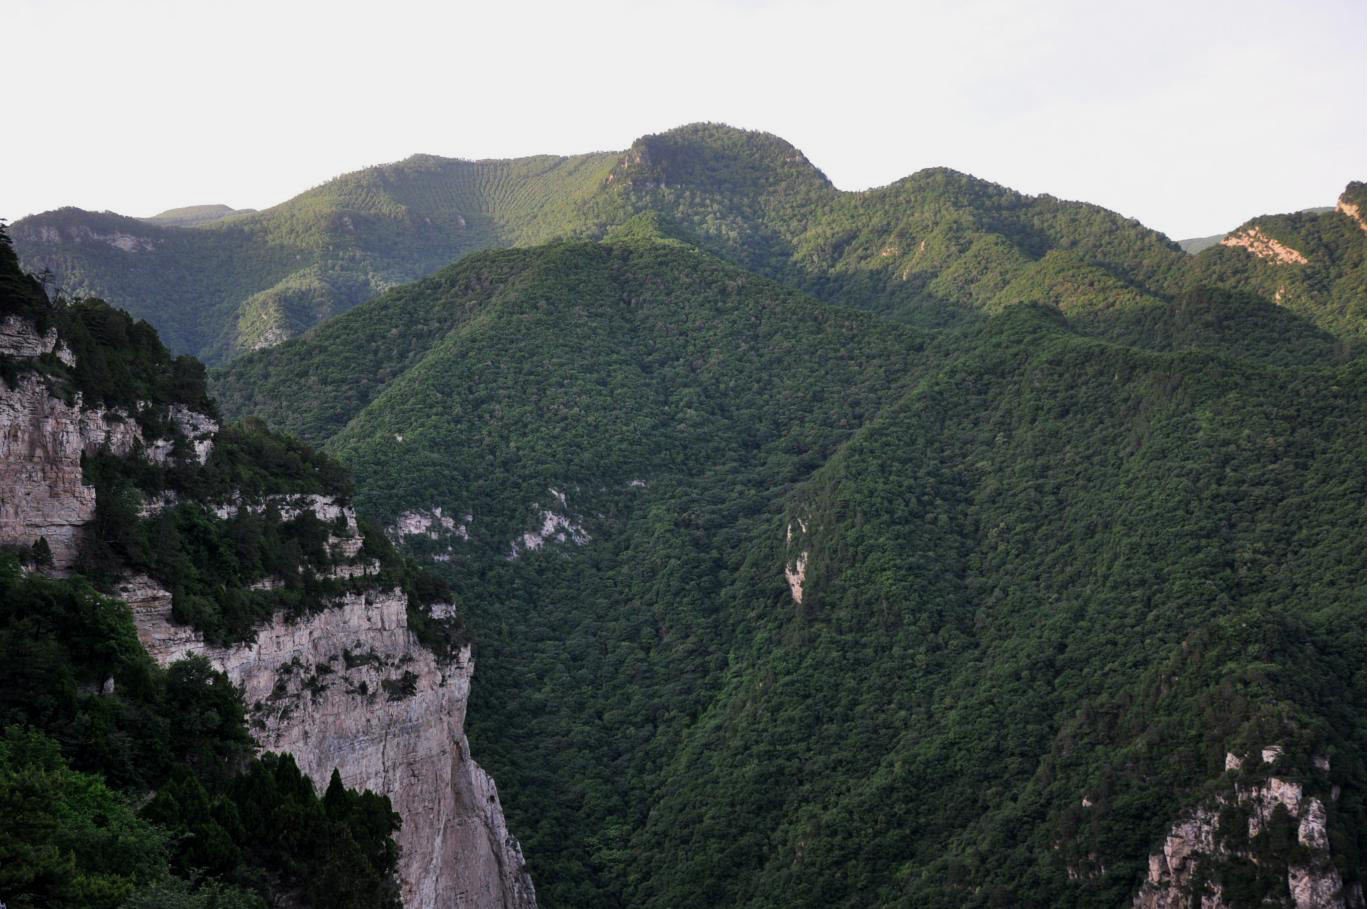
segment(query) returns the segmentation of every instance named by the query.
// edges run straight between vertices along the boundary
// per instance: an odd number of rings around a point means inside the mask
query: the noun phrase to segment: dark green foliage
[[[70,907],[76,909],[115,909],[140,887],[166,875],[168,844],[166,834],[137,816],[126,798],[107,787],[98,777],[69,769],[56,742],[38,732],[10,726],[0,738],[0,897],[12,909],[36,909],[40,907]]]
[[[335,777],[326,806],[289,757],[256,756],[239,691],[201,655],[159,668],[140,644],[128,605],[100,593],[91,584],[146,571],[174,591],[174,611],[216,640],[244,638],[273,611],[319,607],[326,593],[313,573],[331,563],[325,542],[346,527],[323,523],[307,510],[287,519],[269,497],[290,494],[346,495],[349,480],[337,463],[251,420],[219,433],[212,457],[201,466],[169,416],[174,404],[214,413],[205,395],[203,366],[186,357],[172,360],[150,327],[96,301],[49,304],[36,282],[21,279],[7,244],[0,241],[0,310],[37,326],[51,325],[78,358],[74,367],[53,354],[23,358],[2,357],[8,380],[35,369],[57,393],[78,394],[86,404],[135,409],[147,439],[174,435],[173,459],[159,465],[137,450],[124,458],[93,448],[83,458],[86,477],[96,489],[96,516],[83,549],[79,574],[59,581],[24,572],[21,564],[50,569],[53,555],[46,539],[0,551],[0,901],[13,909],[117,909],[264,909],[268,905],[397,909],[395,817],[386,798],[346,790]],[[390,552],[381,562],[390,582],[433,595],[446,591]],[[276,598],[246,588],[263,576],[286,582]],[[263,506],[244,504],[228,520],[215,515],[211,505],[247,498]],[[174,502],[158,514],[142,517],[144,502],[170,495]],[[405,675],[395,681],[400,693],[412,692],[413,680]],[[439,636],[459,624],[449,621],[432,629]]]
[[[507,173],[508,164],[417,159],[340,180],[261,218],[154,236],[166,256],[191,237],[277,231],[279,256],[243,257],[275,284],[235,310],[238,334],[217,336],[218,351],[284,323],[297,329],[359,292],[362,263],[399,261],[416,237],[468,230],[458,250],[571,236],[544,247],[476,253],[416,284],[394,289],[292,342],[239,359],[216,377],[230,415],[257,414],[327,449],[357,471],[357,500],[384,520],[439,508],[462,525],[405,540],[406,552],[440,560],[447,584],[420,574],[371,526],[362,547],[415,603],[412,625],[436,650],[467,639],[421,607],[457,596],[481,642],[468,721],[547,906],[1124,906],[1161,835],[1183,811],[1231,785],[1222,755],[1284,745],[1277,769],[1328,805],[1332,857],[1349,887],[1361,886],[1364,847],[1364,407],[1362,230],[1340,211],[1251,221],[1308,260],[1279,265],[1224,246],[1190,259],[1163,237],[1096,207],[1026,196],[947,170],[928,171],[876,191],[842,194],[781,139],[704,124],[641,140],[625,155],[585,159],[562,194],[555,159],[496,210],[451,203],[453,174]],[[310,608],[325,561],[318,526],[218,521],[193,502],[141,520],[142,494],[170,487],[213,496],[232,486],[302,492],[340,482],[326,462],[249,424],[204,471],[86,462],[100,490],[99,563],[138,565],[177,585],[177,613],[225,639],[241,635],[268,609]],[[259,887],[241,868],[266,867],[318,900],[387,899],[376,876],[322,893],[344,870],[389,868],[387,807],[356,808],[336,778],[317,808],[293,764],[268,758],[237,778],[203,771],[225,766],[210,727],[194,724],[150,811],[194,822],[165,861]],[[1258,860],[1202,868],[1240,905],[1286,892],[1286,864],[1301,855],[1289,818],[1277,817],[1251,847]],[[79,720],[81,703],[44,650],[14,682],[32,709]],[[278,571],[293,602],[244,603],[244,585]],[[184,670],[192,718],[222,694],[192,666]],[[323,859],[306,838],[345,814],[351,832]],[[386,698],[408,696],[403,674],[383,680]],[[267,829],[260,855],[237,831]],[[261,540],[296,567],[268,566]],[[147,279],[121,259],[127,288]]]
[[[329,537],[347,535],[348,529],[320,521],[310,509],[286,518],[276,497],[323,495],[346,501],[351,478],[337,462],[293,439],[269,431],[259,420],[249,419],[218,431],[211,456],[202,466],[192,458],[163,467],[136,457],[119,458],[103,452],[84,457],[84,475],[97,492],[95,521],[85,532],[78,565],[83,574],[108,588],[131,571],[152,577],[173,593],[173,619],[201,631],[209,642],[223,644],[250,639],[256,627],[278,614],[293,618],[323,609],[340,594],[373,583],[408,592],[415,632],[425,644],[445,654],[469,640],[459,620],[432,621],[426,607],[452,598],[448,586],[397,553],[378,531],[363,532],[363,555],[380,563],[379,577],[342,581],[325,577],[335,565]],[[176,499],[153,515],[142,515],[142,504],[169,494]],[[214,503],[234,503],[232,512],[223,518],[214,513]]]
[[[1337,209],[1258,217],[1248,222],[1232,234],[1240,234],[1252,228],[1305,257],[1306,264],[1281,263],[1256,255],[1245,249],[1217,246],[1207,249],[1192,260],[1193,281],[1239,290],[1276,303],[1346,342],[1355,355],[1361,351],[1365,334],[1365,282],[1368,276],[1362,220],[1365,209],[1360,201],[1357,219]],[[1340,200],[1362,199],[1364,183],[1350,183]]]
[[[153,401],[165,404],[181,404],[212,415],[216,412],[206,393],[204,366],[190,356],[172,357],[160,340],[155,329],[144,320],[135,321],[126,313],[94,298],[59,305],[56,322],[60,337],[76,358],[76,368],[69,370],[71,388],[82,394],[85,403],[124,408],[132,412],[140,401]]]
[[[0,218],[0,319],[14,316],[29,322],[34,325],[39,334],[46,334],[53,326],[53,312],[41,283],[21,270],[8,228]]]
[[[274,891],[296,894],[305,906],[363,909],[400,906],[394,875],[399,855],[391,837],[400,822],[385,797],[344,789],[336,772],[325,797],[321,799],[289,755],[266,754],[218,790],[206,789],[194,775],[180,770],[143,811],[148,818],[185,831],[173,861],[179,873],[204,872],[263,892]]]
[[[986,240],[954,277],[992,317],[930,333],[812,300],[678,243],[679,225],[652,216],[605,244],[573,243],[479,255],[336,319],[305,338],[238,361],[218,376],[229,413],[255,410],[319,442],[357,470],[358,498],[383,517],[438,507],[468,523],[469,537],[409,538],[407,549],[447,559],[440,563],[479,638],[480,683],[471,691],[470,736],[496,778],[545,906],[1125,905],[1159,836],[1220,779],[1223,755],[1284,743],[1292,775],[1344,791],[1329,822],[1345,881],[1362,880],[1353,858],[1363,847],[1363,368],[1329,334],[1254,294],[1202,285],[1160,293],[1098,265],[1093,253],[1049,252],[1002,279],[1003,246]],[[540,552],[510,548],[549,511],[582,525],[587,543],[549,541]],[[1235,893],[1266,893],[1277,873],[1220,870]],[[783,572],[807,552],[802,604],[794,603]],[[1319,783],[1311,756],[1345,755]]]
[[[266,900],[288,893],[300,906],[397,907],[395,831],[399,822],[384,797],[345,790],[336,778],[325,803],[289,757],[254,756],[238,691],[202,658],[190,658],[160,670],[140,646],[127,605],[97,593],[80,579],[57,581],[22,575],[13,559],[0,557],[0,729],[0,896],[10,907],[185,907],[189,909],[263,909]],[[147,804],[135,814],[133,801]]]
[[[80,579],[60,582],[20,576],[15,563],[0,565],[0,725],[22,724],[38,727],[60,742],[75,770],[96,772],[117,788],[144,789],[155,785],[174,762],[190,762],[208,778],[224,777],[250,753],[250,741],[242,724],[242,708],[232,687],[202,664],[181,664],[162,674],[141,648],[127,607],[94,591]],[[112,697],[98,694],[104,687],[113,687]],[[178,717],[174,728],[167,722],[170,716]]]

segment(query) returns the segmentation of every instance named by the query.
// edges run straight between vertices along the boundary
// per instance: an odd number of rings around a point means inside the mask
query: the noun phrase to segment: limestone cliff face
[[[1363,906],[1363,894],[1357,891],[1346,893],[1340,873],[1330,858],[1325,801],[1307,793],[1302,783],[1269,775],[1253,785],[1235,785],[1230,793],[1191,810],[1171,826],[1160,849],[1149,856],[1149,872],[1133,901],[1134,909],[1175,909],[1197,905],[1205,909],[1226,909],[1230,906],[1219,880],[1218,869],[1224,865],[1269,863],[1268,857],[1259,855],[1259,840],[1279,819],[1294,826],[1298,847],[1286,864],[1286,897],[1274,904],[1306,909],[1343,909]],[[1281,755],[1281,748],[1270,746],[1261,752],[1262,764],[1273,765]],[[1239,771],[1248,759],[1227,755],[1226,770]],[[1328,770],[1328,763],[1318,759],[1317,770]],[[1339,794],[1331,788],[1331,799]]]
[[[81,454],[105,447],[118,454],[128,454],[142,438],[138,426],[123,413],[84,409],[79,400],[70,405],[52,396],[44,382],[34,374],[21,374],[17,387],[0,389],[0,543],[30,545],[42,536],[48,540],[57,569],[67,569],[76,557],[79,529],[94,517],[95,491],[82,480]]]
[[[226,647],[211,646],[193,629],[172,621],[172,595],[148,577],[127,577],[119,592],[132,607],[140,638],[153,657],[164,664],[191,654],[202,654],[241,688],[254,735],[263,749],[290,753],[321,790],[336,767],[347,786],[386,794],[402,818],[400,876],[405,905],[411,909],[462,907],[528,909],[535,906],[535,893],[517,840],[508,832],[494,783],[473,760],[462,729],[474,665],[468,647],[444,660],[424,648],[408,625],[409,604],[401,590],[384,588],[374,576],[380,566],[362,556],[361,536],[352,509],[325,496],[288,496],[270,503],[287,519],[306,510],[330,525],[331,576],[349,583],[321,610],[292,621],[278,615],[249,642]],[[81,455],[99,450],[163,463],[177,455],[172,440],[146,439],[130,414],[61,400],[37,372],[20,370],[15,386],[0,384],[0,543],[28,546],[45,536],[59,572],[75,563],[81,530],[94,517],[96,491],[82,481]],[[0,323],[0,354],[10,362],[64,352],[54,332],[41,336],[19,319]],[[168,415],[191,446],[179,448],[183,457],[204,461],[212,450],[217,425],[208,416],[174,405]],[[219,517],[266,506],[264,502],[231,501],[217,505]],[[146,502],[145,514],[166,506],[174,496]],[[450,605],[432,609],[436,617],[454,612]]]
[[[147,440],[131,415],[121,410],[85,407],[78,393],[71,404],[53,395],[41,377],[34,373],[20,374],[16,387],[0,389],[0,544],[30,545],[42,536],[48,540],[56,570],[67,570],[76,559],[80,529],[95,517],[95,490],[83,482],[81,456],[103,449],[124,457],[140,450],[147,459],[164,464],[172,455],[175,443],[169,439]],[[217,425],[209,416],[175,405],[169,415],[190,441],[196,458],[202,462],[209,456]]]
[[[472,759],[462,728],[474,665],[468,647],[445,665],[420,645],[408,626],[406,597],[399,591],[376,588],[340,597],[333,607],[295,622],[279,617],[259,631],[254,642],[227,647],[208,646],[194,631],[171,621],[171,595],[147,578],[131,578],[119,592],[131,605],[144,647],[165,664],[190,654],[203,654],[242,688],[255,736],[264,749],[291,753],[320,790],[337,767],[346,786],[387,794],[404,823],[396,839],[401,849],[400,877],[406,908],[425,909],[471,906],[516,909],[535,906],[535,893],[517,840],[508,832],[494,783]]]

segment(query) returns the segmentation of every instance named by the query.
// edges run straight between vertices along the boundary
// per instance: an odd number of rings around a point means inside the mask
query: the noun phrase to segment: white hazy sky
[[[421,152],[474,158],[626,148],[636,136],[703,119],[774,132],[794,143],[842,189],[878,186],[925,167],[945,165],[1021,190],[1102,204],[1178,238],[1223,232],[1255,214],[1331,204],[1346,182],[1368,173],[1365,10],[1364,0],[1039,0],[777,0],[480,2],[393,0],[3,0],[4,70],[12,128],[0,144],[0,215],[10,219],[64,205],[146,216],[173,206],[214,202],[265,208],[337,174]]]

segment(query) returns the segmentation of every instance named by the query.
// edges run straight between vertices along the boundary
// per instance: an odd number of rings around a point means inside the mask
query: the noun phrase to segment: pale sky
[[[1364,0],[1144,0],[928,0],[843,0],[696,2],[594,0],[431,2],[408,0],[3,0],[4,74],[11,126],[0,146],[0,216],[10,219],[64,205],[144,216],[175,206],[209,203],[264,209],[340,173],[422,152],[468,159],[623,149],[637,136],[700,120],[721,121],[786,137],[843,190],[882,185],[928,166],[947,166],[1024,191],[1095,202],[1178,238],[1221,233],[1257,214],[1331,204],[1346,182],[1368,175],[1366,21]]]

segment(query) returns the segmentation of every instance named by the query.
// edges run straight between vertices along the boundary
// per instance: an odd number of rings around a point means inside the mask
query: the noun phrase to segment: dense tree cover
[[[150,327],[96,300],[48,302],[40,282],[22,275],[4,232],[0,230],[0,316],[22,319],[41,332],[58,328],[62,345],[77,355],[74,364],[52,353],[35,358],[0,357],[7,383],[36,370],[53,391],[134,415],[149,439],[174,436],[173,457],[160,463],[139,450],[119,459],[106,450],[85,453],[85,477],[97,488],[96,520],[88,532],[77,574],[58,580],[27,571],[51,567],[52,553],[45,540],[0,552],[0,902],[14,909],[261,909],[279,905],[365,909],[399,906],[394,835],[399,822],[386,797],[346,790],[337,774],[321,798],[289,756],[256,755],[238,689],[201,656],[159,667],[141,646],[129,607],[96,588],[137,570],[150,573],[174,591],[176,613],[217,641],[249,637],[254,623],[283,608],[317,608],[323,595],[311,574],[330,563],[322,541],[343,529],[304,515],[285,518],[268,497],[286,494],[347,495],[350,478],[336,462],[249,419],[218,433],[212,455],[200,465],[170,413],[175,404],[216,413],[205,394],[203,366],[187,357],[173,360]],[[381,539],[367,538],[363,550],[382,564],[378,582],[410,589],[423,634],[451,647],[452,624],[432,621],[422,606],[449,593],[442,582],[417,572]],[[268,575],[285,579],[283,600],[255,601],[249,584]],[[236,517],[220,518],[210,506],[228,501],[244,504]],[[170,501],[159,514],[140,515],[141,505]]]
[[[1057,307],[1080,332],[1152,350],[1167,351],[1200,349],[1261,362],[1283,365],[1317,365],[1348,358],[1353,348],[1299,315],[1247,291],[1197,283],[1164,299],[1151,295],[1072,253],[1051,252],[1015,277],[985,305],[989,312],[999,312],[1009,305],[1028,302]]]
[[[337,777],[321,799],[288,756],[255,756],[237,689],[199,657],[159,668],[140,646],[128,606],[98,593],[82,579],[49,580],[22,573],[12,555],[0,558],[0,782],[0,897],[9,907],[261,909],[284,898],[302,906],[398,907],[393,839],[399,821],[384,797],[345,790]]]
[[[168,406],[181,405],[215,416],[218,411],[207,395],[205,368],[190,356],[172,357],[152,326],[96,299],[73,299],[61,295],[51,303],[41,282],[21,271],[7,230],[0,224],[0,319],[14,317],[32,326],[40,336],[56,330],[66,351],[75,357],[74,367],[54,352],[30,360],[0,359],[0,377],[11,387],[22,370],[37,370],[46,377],[54,391],[71,401],[78,393],[86,404],[119,409],[136,420],[152,435],[169,432]]]
[[[1252,228],[1306,257],[1306,264],[1281,264],[1255,255],[1245,249],[1214,246],[1193,257],[1192,281],[1229,287],[1276,301],[1279,305],[1348,342],[1356,351],[1362,347],[1365,335],[1365,309],[1364,288],[1368,275],[1368,255],[1360,222],[1336,209],[1257,217],[1243,225],[1234,233],[1240,233]],[[1364,183],[1350,183],[1341,200],[1362,199]]]
[[[571,223],[572,206],[603,179],[617,156],[603,153],[565,158],[544,156],[508,161],[466,161],[423,156],[342,176],[270,209],[213,220],[192,227],[66,208],[21,220],[13,228],[27,269],[50,269],[57,285],[70,295],[99,297],[153,322],[172,348],[213,361],[305,329],[388,288],[428,274],[470,250],[549,238]]]
[[[395,551],[377,527],[366,522],[359,527],[364,557],[376,560],[378,573],[350,579],[329,577],[338,562],[330,542],[354,533],[344,519],[325,523],[311,511],[289,512],[288,497],[322,495],[346,502],[350,494],[350,475],[338,462],[251,418],[218,431],[212,452],[203,465],[191,457],[162,464],[98,451],[83,458],[85,480],[96,489],[96,518],[84,534],[77,566],[81,573],[107,590],[131,572],[150,575],[173,594],[173,619],[196,628],[213,644],[250,640],[256,628],[278,614],[294,617],[326,609],[339,595],[372,586],[399,587],[410,594],[410,619],[424,644],[444,653],[466,639],[459,620],[433,623],[426,607],[451,597],[447,585]],[[218,510],[224,503],[232,507],[226,515]],[[148,503],[160,505],[149,514]]]
[[[180,207],[166,210],[143,220],[163,225],[174,226],[193,226],[200,225],[235,215],[256,213],[251,209],[237,210],[223,204],[209,204]]]
[[[416,284],[394,289],[290,343],[237,360],[216,379],[229,415],[256,414],[327,449],[357,472],[357,500],[382,519],[440,508],[462,527],[408,541],[408,551],[436,558],[481,642],[468,723],[548,906],[863,905],[1123,905],[1140,881],[1146,854],[1182,810],[1231,782],[1221,757],[1282,743],[1278,772],[1325,796],[1335,859],[1350,887],[1364,882],[1363,505],[1362,231],[1340,212],[1257,220],[1261,230],[1307,255],[1307,266],[1273,266],[1244,250],[1219,248],[1190,259],[1161,236],[1099,208],[1020,194],[947,170],[928,171],[879,190],[841,194],[790,145],[766,135],[703,124],[640,140],[626,155],[542,160],[475,219],[449,196],[453,171],[499,181],[511,165],[421,158],[337,181],[261,220],[285,263],[271,290],[223,318],[262,320],[240,337],[259,337],[287,308],[301,327],[339,300],[338,275],[371,273],[372,248],[400,257],[409,235],[389,228],[429,219],[483,247],[569,237],[545,246],[476,253]],[[130,518],[116,520],[146,568],[194,559],[206,597],[266,568],[235,551],[228,522],[202,533],[196,515],[171,513],[165,534]],[[1231,900],[1254,906],[1280,885],[1295,847],[1283,828],[1257,874],[1224,881]],[[318,528],[274,527],[240,533],[301,550]],[[215,601],[207,624],[244,614]],[[140,477],[112,470],[131,502]],[[288,465],[288,441],[258,442]],[[238,218],[165,240],[238,227]],[[162,536],[177,542],[166,559],[151,550]],[[801,603],[789,587],[801,565]]]
[[[626,152],[474,162],[424,156],[344,175],[267,211],[230,216],[187,228],[67,208],[24,219],[14,229],[27,268],[48,269],[69,292],[102,297],[154,323],[173,348],[219,362],[290,336],[396,285],[424,276],[474,250],[537,244],[559,239],[603,239],[644,211],[668,217],[675,235],[742,266],[817,296],[932,327],[975,319],[1012,280],[1051,251],[1068,252],[1148,294],[1166,297],[1211,273],[1164,236],[1097,206],[1027,195],[944,168],[926,170],[879,189],[840,192],[796,148],[775,136],[713,124],[695,124],[637,140]],[[1306,285],[1302,307],[1341,314],[1319,322],[1330,332],[1353,331],[1352,300],[1321,280]],[[1278,288],[1261,285],[1246,289],[1270,300]]]
[[[334,460],[252,418],[219,430],[205,464],[191,456],[190,441],[169,414],[175,404],[217,417],[217,406],[207,397],[204,366],[189,356],[172,358],[152,327],[95,299],[48,301],[40,283],[21,274],[6,234],[0,230],[0,314],[22,318],[42,332],[55,328],[75,365],[53,353],[32,359],[0,358],[7,383],[24,370],[39,370],[55,392],[134,415],[147,439],[172,438],[174,456],[163,463],[142,456],[120,457],[99,450],[83,456],[84,479],[96,489],[96,517],[84,534],[78,569],[107,591],[130,571],[149,574],[173,593],[176,619],[197,628],[214,644],[250,639],[254,628],[277,613],[295,615],[324,608],[337,595],[363,583],[379,582],[409,591],[415,629],[428,645],[444,652],[466,640],[459,622],[433,623],[424,607],[449,596],[445,585],[396,553],[375,529],[364,542],[367,555],[379,561],[379,578],[351,581],[324,578],[334,563],[327,539],[350,532],[344,523],[325,525],[310,512],[284,517],[278,497],[323,494],[345,502],[351,494],[350,475]],[[46,541],[40,539],[24,558],[41,566],[52,558]],[[232,505],[235,513],[220,517],[217,506]],[[263,590],[258,582],[269,579],[278,584]]]
[[[996,285],[981,318],[947,331],[927,331],[809,298],[677,242],[685,226],[656,214],[624,227],[613,241],[483,253],[335,319],[305,338],[238,361],[216,377],[228,413],[258,412],[321,443],[356,471],[359,500],[385,519],[419,508],[465,517],[470,538],[414,539],[408,548],[440,561],[480,642],[469,734],[497,780],[545,906],[864,905],[1116,905],[1129,901],[1151,848],[1179,813],[1224,783],[1223,756],[1281,742],[1287,751],[1279,772],[1319,792],[1341,786],[1330,823],[1335,857],[1351,883],[1364,845],[1363,364],[1326,332],[1250,293],[1197,284],[1159,296],[1077,254],[1056,250]],[[550,541],[539,552],[513,546],[550,512],[579,525],[588,541]],[[1289,855],[1268,856],[1268,879],[1230,881],[1227,892],[1258,903]],[[794,602],[785,575],[805,553],[802,603]],[[1310,768],[1319,754],[1332,755],[1329,779]]]

